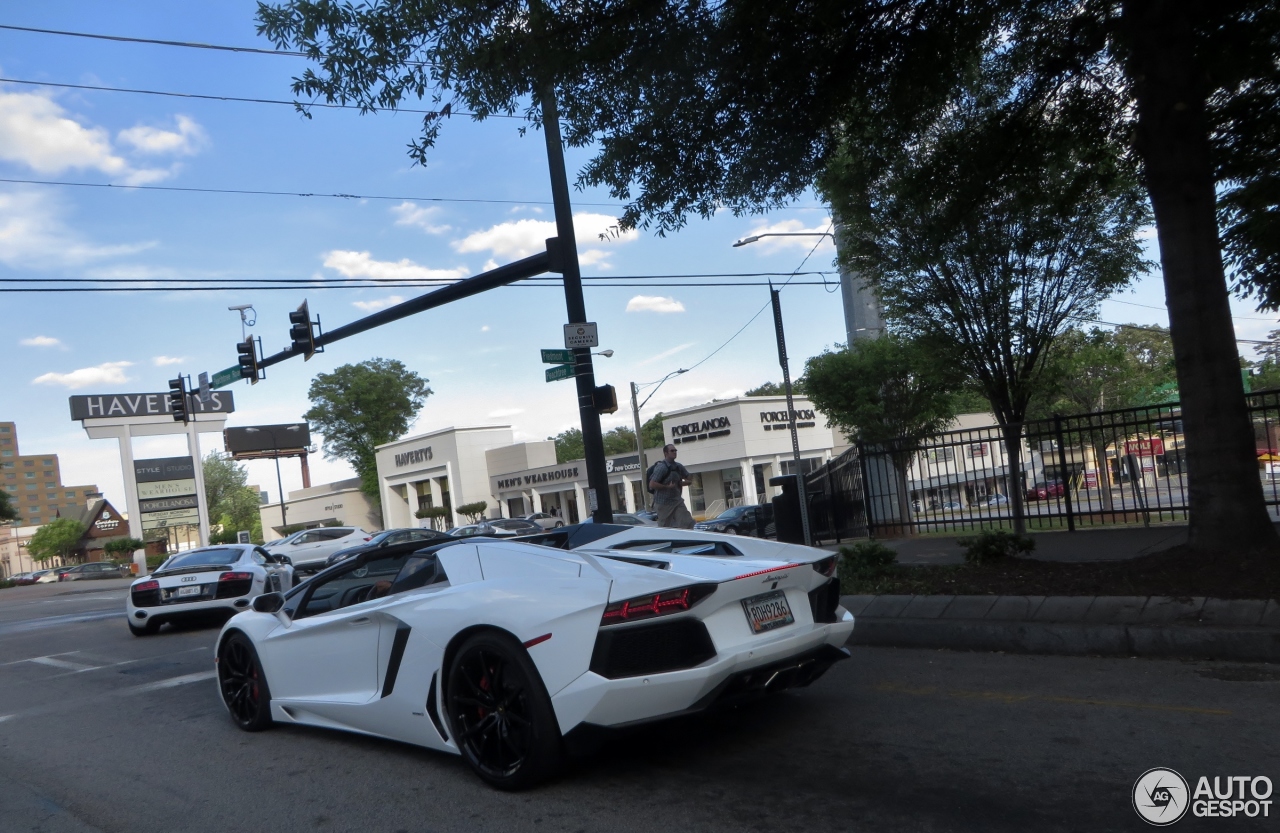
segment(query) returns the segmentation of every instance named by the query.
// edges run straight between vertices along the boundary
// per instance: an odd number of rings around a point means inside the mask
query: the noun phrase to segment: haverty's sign
[[[134,464],[143,532],[178,526],[200,524],[194,465],[192,457],[172,457],[136,460]]]
[[[100,395],[77,395],[69,397],[71,416],[72,420],[103,419],[129,417],[168,416],[172,414],[167,393],[125,393]],[[210,413],[227,414],[235,410],[231,391],[214,391],[209,402],[202,402],[197,394],[188,394],[188,412],[194,415]]]

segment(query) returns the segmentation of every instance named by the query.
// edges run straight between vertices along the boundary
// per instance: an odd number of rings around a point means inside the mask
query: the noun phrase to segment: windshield
[[[241,550],[232,548],[209,548],[176,555],[163,565],[163,571],[202,566],[230,565],[238,561],[241,555]]]
[[[734,518],[741,515],[746,511],[746,507],[735,507],[722,512],[717,518],[724,519]]]

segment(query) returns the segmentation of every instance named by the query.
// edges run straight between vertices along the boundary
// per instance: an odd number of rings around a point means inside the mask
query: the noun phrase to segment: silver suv
[[[358,527],[321,527],[300,531],[264,547],[270,554],[288,556],[296,572],[309,572],[323,568],[329,556],[339,550],[368,542],[373,535]]]

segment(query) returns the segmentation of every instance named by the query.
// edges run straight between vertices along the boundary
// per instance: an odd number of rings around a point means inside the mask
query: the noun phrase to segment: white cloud
[[[0,263],[13,267],[61,267],[79,265],[89,261],[137,253],[156,244],[152,243],[100,246],[85,241],[67,227],[62,218],[63,208],[57,198],[46,193],[31,191],[0,192]]]
[[[45,336],[36,336],[29,338],[21,339],[19,343],[24,346],[45,347],[61,346],[62,343],[57,338]]]
[[[101,127],[87,126],[74,118],[52,99],[40,94],[0,92],[0,159],[22,164],[41,174],[58,174],[71,169],[95,170],[116,178],[127,184],[142,184],[167,177],[172,171],[136,168],[114,150],[108,132]]]
[[[352,302],[352,305],[366,312],[371,312],[401,303],[405,300],[402,296],[396,295],[392,295],[383,299],[367,301],[358,301]]]
[[[120,141],[133,147],[137,153],[156,155],[193,155],[201,150],[208,142],[208,137],[203,128],[190,117],[179,115],[176,119],[176,130],[166,130],[150,126],[140,125],[120,131],[117,137]]]
[[[833,233],[833,228],[830,218],[826,217],[813,227],[806,227],[801,220],[787,220],[753,229],[745,236],[756,236],[766,234],[797,234],[805,236],[775,237],[766,237],[745,247],[760,255],[769,255],[783,251],[822,252],[826,251],[834,252],[834,243],[831,237],[819,237],[824,233]]]
[[[486,230],[473,233],[451,244],[459,253],[488,252],[505,262],[529,256],[545,250],[546,239],[556,236],[556,224],[550,220],[521,219],[496,225]],[[598,241],[601,234],[605,234],[618,223],[616,218],[607,215],[588,213],[574,214],[574,227],[579,246],[588,241]],[[630,242],[638,238],[638,234],[633,230],[601,242],[614,243]],[[585,253],[580,252],[580,262],[585,262]],[[599,256],[593,255],[594,262],[599,262]]]
[[[505,409],[498,409],[488,413],[488,418],[504,418],[514,416],[525,412],[525,409],[521,408],[507,408]]]
[[[543,208],[538,206],[515,206],[510,209],[509,213],[513,214],[523,212],[525,211],[539,215],[543,213]]]
[[[452,226],[437,223],[435,218],[442,213],[442,209],[438,207],[421,207],[411,202],[406,201],[390,210],[397,216],[396,225],[412,226],[417,227],[430,234],[442,234],[452,231]]]
[[[489,332],[491,328],[490,327],[489,325],[483,325],[480,329],[481,332]]]
[[[186,357],[173,357],[161,355],[152,358],[153,366],[161,367],[180,364],[188,360]]]
[[[676,313],[685,311],[685,305],[671,297],[638,295],[630,299],[626,308],[626,312],[637,312]]]
[[[82,368],[66,373],[50,372],[35,378],[32,383],[46,385],[59,385],[72,389],[79,389],[97,385],[120,384],[130,380],[123,369],[132,366],[133,362],[121,361],[105,363],[94,367]]]
[[[458,267],[451,269],[434,269],[422,266],[406,259],[394,262],[374,260],[369,252],[361,252],[341,250],[334,250],[324,254],[324,266],[335,270],[347,278],[365,278],[407,280],[455,280],[468,276],[471,272],[465,267]]]
[[[646,365],[668,358],[693,346],[696,342],[682,344],[645,359],[636,363],[638,367]]]

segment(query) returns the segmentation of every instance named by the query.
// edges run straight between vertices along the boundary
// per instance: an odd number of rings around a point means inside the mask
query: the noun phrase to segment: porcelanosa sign
[[[718,416],[701,421],[672,426],[671,431],[674,445],[725,436],[731,434],[729,416]]]
[[[72,420],[105,419],[116,417],[138,417],[171,415],[168,393],[127,393],[102,395],[79,395],[68,397]],[[208,403],[201,402],[198,395],[188,394],[188,412],[194,415],[209,413],[229,414],[235,410],[233,397],[230,391],[214,391]]]

